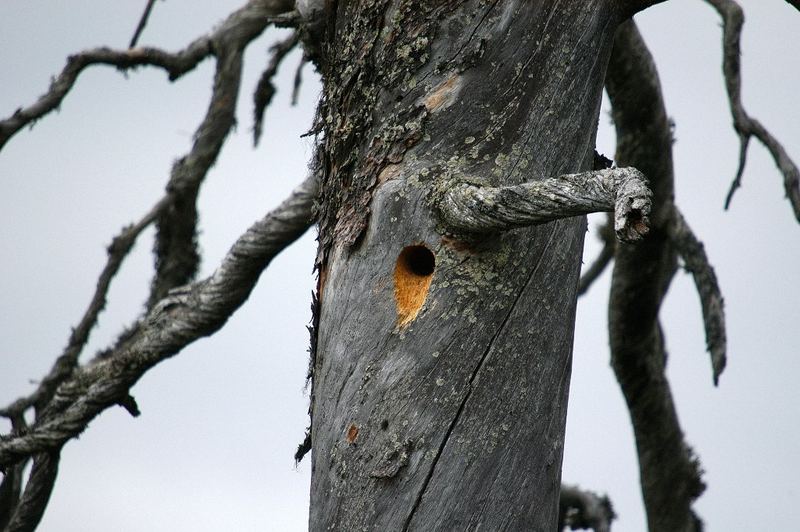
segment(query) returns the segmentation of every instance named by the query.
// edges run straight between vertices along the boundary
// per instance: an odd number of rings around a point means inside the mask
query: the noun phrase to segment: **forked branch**
[[[783,177],[785,193],[791,204],[796,218],[800,222],[800,171],[783,146],[759,121],[749,116],[742,104],[741,93],[740,41],[744,18],[742,8],[733,0],[705,0],[713,6],[723,19],[723,69],[730,108],[735,128],[740,140],[739,162],[737,171],[726,198],[725,209],[729,207],[734,194],[741,185],[750,138],[755,137],[767,148]],[[789,2],[797,8],[797,2]]]
[[[27,431],[0,438],[0,468],[5,469],[26,457],[60,448],[65,442],[81,433],[89,422],[104,410],[127,399],[130,389],[150,367],[174,355],[193,341],[216,332],[248,297],[262,271],[278,253],[302,235],[312,225],[312,207],[317,191],[317,179],[310,176],[284,203],[250,228],[235,243],[218,268],[209,278],[172,291],[164,298],[137,324],[129,339],[106,356],[75,370],[70,378],[60,385],[52,401]]]
[[[44,377],[35,391],[27,397],[21,398],[10,405],[0,410],[0,416],[12,418],[23,415],[29,407],[34,406],[41,410],[54,393],[57,386],[71,375],[78,363],[79,356],[88,341],[91,331],[96,324],[99,315],[105,307],[108,290],[113,279],[141,233],[154,222],[156,218],[171,201],[172,197],[168,195],[163,198],[140,220],[136,223],[124,228],[119,235],[115,237],[109,246],[107,262],[98,278],[96,288],[88,307],[79,323],[72,331],[67,346],[55,362],[48,375]]]
[[[0,149],[17,132],[58,107],[71,89],[81,72],[89,66],[99,64],[114,66],[123,71],[141,66],[152,66],[164,69],[168,74],[170,80],[175,80],[193,69],[205,58],[217,54],[220,47],[235,41],[250,40],[262,32],[269,23],[276,20],[286,23],[282,14],[292,9],[294,2],[287,0],[252,0],[243,7],[233,13],[211,33],[195,40],[181,51],[173,53],[150,47],[113,50],[105,47],[92,49],[70,56],[62,72],[54,78],[48,90],[31,105],[17,109],[10,117],[0,121]]]

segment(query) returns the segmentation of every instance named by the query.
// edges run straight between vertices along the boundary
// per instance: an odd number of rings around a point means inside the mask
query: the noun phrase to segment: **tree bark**
[[[442,529],[553,530],[556,525],[577,287],[585,225],[583,216],[485,235],[447,234],[432,201],[455,180],[482,186],[506,186],[590,170],[605,70],[619,17],[616,2],[418,2],[386,1],[337,3],[333,9],[322,50],[324,87],[319,124],[325,135],[318,155],[323,188],[320,214],[319,303],[313,365],[311,530],[437,530]]]

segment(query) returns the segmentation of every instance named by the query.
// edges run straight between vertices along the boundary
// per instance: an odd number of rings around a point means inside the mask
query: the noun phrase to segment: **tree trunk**
[[[319,303],[313,364],[311,530],[554,530],[556,525],[578,278],[585,227],[583,216],[485,236],[446,234],[433,206],[436,195],[456,180],[498,187],[591,169],[605,71],[616,27],[622,18],[611,0],[592,2],[507,1],[500,2],[378,1],[338,1],[322,49],[325,87],[319,117],[324,136],[318,155],[323,184],[320,218]]]

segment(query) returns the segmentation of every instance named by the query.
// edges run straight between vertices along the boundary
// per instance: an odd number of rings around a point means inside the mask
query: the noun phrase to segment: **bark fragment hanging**
[[[395,289],[394,293],[398,316],[398,325],[402,327],[414,320],[417,316],[426,299],[428,293],[435,268],[435,258],[432,252],[423,245],[413,245],[403,248],[398,257],[394,274]]]

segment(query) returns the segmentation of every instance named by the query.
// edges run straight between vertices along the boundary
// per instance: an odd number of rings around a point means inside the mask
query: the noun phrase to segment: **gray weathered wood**
[[[643,174],[634,168],[613,168],[602,170],[572,174],[514,185],[496,187],[478,186],[462,182],[451,185],[436,204],[448,230],[470,234],[495,232],[523,226],[536,225],[559,219],[597,212],[614,212],[614,226],[618,239],[625,241],[637,241],[648,231],[647,223],[651,205],[651,194]]]
[[[320,115],[326,130],[320,158],[323,180],[320,231],[320,304],[313,388],[311,530],[554,530],[556,523],[577,288],[585,221],[580,217],[463,240],[447,235],[431,203],[456,176],[477,176],[485,186],[515,185],[530,179],[590,170],[606,62],[619,17],[614,2],[508,2],[339,2],[323,50],[325,87]],[[403,326],[398,315],[396,269],[401,250],[410,245],[425,245],[436,257],[428,295],[417,317]]]

